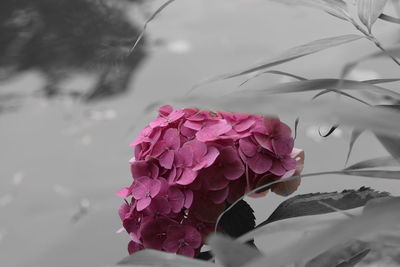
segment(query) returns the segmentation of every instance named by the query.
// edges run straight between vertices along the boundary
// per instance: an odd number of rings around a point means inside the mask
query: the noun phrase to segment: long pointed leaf
[[[351,135],[349,144],[349,148],[346,159],[345,166],[346,166],[348,162],[352,151],[355,143],[356,141],[359,137],[362,134],[363,130],[357,129],[353,129]]]
[[[372,168],[380,167],[395,166],[399,166],[400,163],[397,160],[390,156],[385,156],[387,157],[382,157],[365,160],[354,164],[344,169],[345,170],[354,170]]]
[[[267,71],[264,71],[260,73],[258,73],[252,77],[251,77],[240,84],[239,86],[243,86],[243,85],[251,80],[256,78],[263,74],[273,74],[285,76],[293,78],[299,80],[307,80],[306,78],[292,74],[287,72],[275,70],[271,70]]]
[[[240,71],[221,75],[208,79],[195,86],[196,87],[208,83],[220,80],[227,79],[243,75],[278,65],[288,62],[301,57],[315,53],[333,47],[361,39],[363,36],[351,34],[349,35],[345,35],[327,38],[313,41],[304,45],[298,46],[288,50],[281,55],[275,58],[273,58],[264,62]]]
[[[289,5],[299,5],[306,6],[323,10],[329,14],[344,20],[349,21],[351,20],[348,12],[346,3],[342,0],[273,0],[280,3],[283,3]]]
[[[352,170],[348,171],[346,170],[340,173],[342,174],[354,176],[360,176],[365,177],[376,178],[389,179],[400,180],[400,171],[396,171],[376,170],[364,170],[366,171],[360,170]]]
[[[357,3],[358,15],[362,23],[367,27],[369,32],[371,33],[371,29],[373,25],[381,14],[388,1],[386,0],[358,0]]]
[[[379,17],[379,19],[389,22],[397,24],[400,24],[400,19],[395,17],[393,17],[389,15],[385,14],[381,14]]]
[[[313,80],[298,81],[280,84],[264,89],[257,90],[253,91],[262,93],[271,94],[287,93],[304,92],[318,90],[329,88],[343,89],[356,90],[369,90],[373,91],[378,92],[384,95],[388,95],[400,99],[400,94],[396,92],[389,89],[378,86],[373,84],[350,80],[330,79],[315,79]],[[340,86],[340,88],[337,87]]]
[[[132,53],[136,47],[143,37],[144,34],[146,30],[148,24],[163,10],[168,6],[174,2],[176,0],[168,0],[168,1],[161,5],[146,21],[141,32],[136,40],[134,44],[130,50],[129,53]]]

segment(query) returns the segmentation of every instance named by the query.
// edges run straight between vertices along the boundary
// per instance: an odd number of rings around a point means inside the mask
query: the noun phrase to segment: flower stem
[[[399,66],[400,66],[400,60],[389,53],[384,49],[379,41],[373,34],[368,32],[360,26],[357,22],[352,19],[351,22],[357,30],[361,32],[366,38],[375,44],[375,46],[379,48],[383,53],[389,57]]]

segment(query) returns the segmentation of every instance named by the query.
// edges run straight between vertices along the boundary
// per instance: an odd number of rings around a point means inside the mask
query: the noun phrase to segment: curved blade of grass
[[[215,257],[221,262],[223,266],[228,267],[238,267],[242,266],[252,260],[263,255],[257,250],[257,249],[246,244],[241,243],[221,234],[212,234],[208,239],[208,244],[211,248],[211,251]]]
[[[335,92],[346,96],[364,104],[371,106],[370,104],[365,101],[351,95],[339,90],[333,89],[326,89],[318,93],[312,98],[313,100],[327,93],[331,92]],[[386,79],[379,79],[365,80],[360,82],[371,84],[392,83],[390,82],[393,82],[400,81],[400,79],[396,78],[390,78]]]
[[[271,71],[265,71],[258,73],[252,77],[249,78],[242,82],[239,86],[242,86],[251,80],[256,78],[264,74],[275,74],[290,77],[299,80],[307,80],[306,78],[299,76],[286,72],[274,70],[269,70]]]
[[[387,157],[381,157],[365,160],[354,164],[344,169],[345,170],[354,170],[372,168],[378,167],[395,166],[399,166],[400,164],[397,160],[390,156],[385,156]]]
[[[345,170],[341,172],[341,174],[355,176],[359,176],[373,178],[392,179],[396,180],[400,180],[400,171],[396,171],[376,170],[353,170],[347,171],[349,170]]]
[[[176,0],[168,0],[168,1],[161,5],[146,21],[143,27],[141,32],[135,42],[131,49],[129,50],[129,54],[131,54],[134,50],[143,37],[144,34],[147,28],[147,25],[163,10],[169,5],[175,1]]]
[[[381,14],[379,17],[379,19],[389,22],[397,24],[400,24],[400,19],[395,17],[393,17],[389,15],[385,14]]]
[[[297,134],[299,122],[300,118],[298,116],[295,120],[294,129],[294,139],[298,138],[297,137]]]
[[[349,21],[351,20],[348,11],[346,3],[342,0],[273,0],[276,2],[283,3],[289,5],[299,5],[311,7],[323,10],[329,14],[344,20]]]
[[[118,265],[139,266],[154,266],[177,267],[185,267],[189,266],[198,267],[216,267],[216,265],[212,263],[206,261],[198,260],[178,255],[156,250],[149,249],[145,249],[132,254],[124,259],[118,263]]]
[[[387,78],[383,79],[377,79],[365,80],[361,82],[372,84],[376,84],[389,83],[400,81],[400,78]]]
[[[345,163],[345,167],[346,166],[349,160],[351,153],[353,149],[353,147],[356,141],[359,137],[362,134],[363,130],[355,129],[353,129],[351,135],[349,144],[349,148],[346,159]]]
[[[396,92],[389,89],[378,86],[373,84],[357,81],[351,80],[329,79],[316,79],[312,80],[298,81],[281,84],[276,85],[269,88],[257,90],[253,92],[260,92],[268,94],[292,93],[312,91],[324,89],[329,88],[343,89],[354,90],[369,90],[381,93],[381,94],[390,96],[395,98],[400,99],[400,94]],[[340,88],[336,87],[340,86]]]
[[[193,88],[196,88],[202,85],[213,82],[217,81],[231,78],[247,74],[268,68],[288,62],[301,57],[315,53],[333,47],[337,46],[364,38],[363,36],[351,34],[349,35],[345,35],[326,38],[318,40],[299,46],[290,49],[283,53],[279,56],[243,70],[235,72],[225,74],[213,77],[202,82],[194,86]]]
[[[335,125],[331,127],[330,130],[325,134],[323,136],[321,132],[319,128],[318,131],[318,132],[321,137],[327,137],[331,135],[339,126],[340,125]]]
[[[389,0],[358,0],[357,2],[357,6],[358,16],[360,20],[367,28],[370,34],[373,25],[381,14],[388,1]]]
[[[361,251],[352,257],[336,265],[335,267],[353,267],[363,259],[371,250],[369,249],[363,249],[365,250]]]
[[[332,89],[326,89],[322,91],[313,96],[312,100],[314,100],[319,97],[325,94],[330,92],[334,92],[338,94],[343,95],[347,97],[355,100],[368,106],[372,106],[369,103],[363,100],[352,95],[347,93],[340,90]]]

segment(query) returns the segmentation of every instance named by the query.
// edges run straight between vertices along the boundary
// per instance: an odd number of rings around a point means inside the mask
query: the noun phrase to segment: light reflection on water
[[[128,161],[133,153],[128,145],[145,121],[151,118],[139,114],[152,100],[163,100],[183,94],[194,84],[207,77],[233,70],[252,64],[261,57],[266,58],[287,48],[322,37],[338,35],[352,32],[351,28],[317,11],[300,8],[293,9],[263,0],[242,1],[222,0],[215,1],[195,0],[185,0],[174,3],[149,26],[148,38],[150,43],[162,40],[161,45],[151,46],[150,56],[129,85],[133,90],[128,92],[122,97],[85,104],[67,97],[60,97],[49,100],[31,93],[44,85],[43,77],[36,73],[29,73],[24,77],[16,80],[12,87],[2,84],[2,92],[16,92],[22,95],[23,103],[20,110],[0,115],[0,155],[5,163],[0,170],[0,198],[9,195],[0,209],[0,259],[5,266],[100,266],[114,263],[126,255],[127,235],[114,233],[121,225],[116,211],[122,201],[114,195],[117,190],[130,182]],[[347,150],[348,134],[344,128],[343,138],[331,138],[317,145],[314,141],[306,136],[308,124],[300,124],[297,146],[306,150],[306,172],[343,167]],[[310,77],[326,77],[339,74],[343,58],[359,56],[373,50],[359,43],[331,50],[284,66],[279,69]],[[367,180],[360,178],[334,176],[315,178],[303,181],[298,193],[306,193],[314,191],[331,191],[368,185],[380,190],[390,190],[394,193],[400,193],[392,182]],[[353,156],[354,161],[385,154],[376,140],[366,133],[359,141],[355,148]],[[259,221],[273,210],[284,198],[269,194],[265,199],[249,200],[255,208]],[[229,81],[212,85],[201,89],[208,93],[218,90],[230,90],[231,86],[237,86],[237,81]],[[296,113],[281,119],[289,123],[294,121]],[[280,82],[278,78],[264,77],[266,83]],[[19,172],[23,174],[23,178],[8,178]],[[163,1],[155,1],[153,7],[157,6]],[[18,188],[18,194],[13,193],[14,188]]]

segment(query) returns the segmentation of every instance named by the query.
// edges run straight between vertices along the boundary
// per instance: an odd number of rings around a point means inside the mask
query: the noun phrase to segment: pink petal
[[[272,142],[270,137],[266,135],[258,133],[255,133],[254,136],[258,144],[262,147],[270,151],[274,151],[273,150]]]
[[[124,198],[128,197],[131,193],[130,187],[125,187],[121,189],[117,192],[117,196]]]
[[[163,246],[162,244],[164,250],[171,253],[177,253],[177,252],[180,247],[180,245],[178,241],[174,239],[170,239],[168,238],[163,242]]]
[[[180,140],[178,130],[174,128],[171,128],[167,130],[164,135],[164,138],[166,145],[171,149],[177,150],[180,146]]]
[[[264,117],[263,120],[264,125],[265,129],[266,132],[264,133],[269,135],[271,134],[277,129],[279,129],[281,124],[280,120],[278,118],[268,117]]]
[[[204,121],[205,119],[205,115],[199,112],[198,112],[194,114],[188,118],[188,120],[193,121]]]
[[[132,240],[133,241],[137,243],[141,243],[139,238],[138,238],[137,234],[134,233],[134,232],[130,232],[132,233],[129,233],[129,235]]]
[[[262,174],[266,172],[271,169],[272,163],[272,159],[267,155],[259,153],[255,153],[257,154],[253,157],[247,159],[247,162],[251,170],[258,174]]]
[[[136,199],[138,200],[144,198],[148,192],[149,190],[149,189],[146,184],[143,183],[138,180],[139,181],[135,181],[134,184],[132,188],[132,196]]]
[[[151,203],[149,207],[150,211],[150,215],[155,214],[157,213],[166,215],[170,213],[171,212],[171,208],[168,201],[165,197],[157,197],[153,199],[152,199]]]
[[[186,208],[190,208],[193,202],[193,191],[192,191],[188,189],[187,188],[184,192],[185,196],[184,207]]]
[[[175,187],[171,187],[169,190],[168,196],[168,200],[171,206],[173,212],[177,213],[181,211],[184,205],[184,195],[181,190]]]
[[[158,113],[163,116],[168,116],[173,110],[173,108],[169,105],[163,105],[165,106],[161,106],[158,110]]]
[[[152,150],[151,151],[151,155],[154,157],[159,157],[166,149],[167,144],[166,143],[166,142],[162,140],[155,143],[155,144]]]
[[[178,241],[181,239],[184,239],[185,235],[184,226],[182,225],[169,225],[167,231],[167,239]]]
[[[190,137],[194,137],[194,136],[196,132],[196,130],[191,129],[183,125],[180,129],[180,131],[183,136]]]
[[[126,214],[130,211],[130,208],[128,204],[124,203],[123,203],[118,210],[118,213],[122,221],[123,220],[126,218]]]
[[[137,211],[141,211],[143,210],[149,206],[151,202],[151,198],[150,197],[146,197],[144,198],[140,198],[142,199],[138,200],[137,205]]]
[[[200,141],[204,142],[216,140],[219,136],[231,130],[232,126],[228,124],[226,120],[220,120],[215,123],[210,123],[206,126],[199,130],[197,134],[196,133],[196,138]]]
[[[184,146],[189,146],[192,150],[193,154],[193,158],[196,160],[198,160],[204,156],[207,152],[207,145],[204,143],[197,140],[191,140],[184,144]]]
[[[133,178],[137,178],[145,176],[153,178],[157,178],[159,174],[159,169],[154,163],[147,161],[136,161],[131,164],[131,170],[132,176]]]
[[[202,128],[203,122],[200,122],[187,120],[183,125],[188,128],[193,130],[198,131]]]
[[[214,163],[216,159],[219,155],[220,154],[217,148],[213,147],[209,147],[206,155],[203,156],[201,161],[195,166],[194,165],[193,170],[197,171],[203,168],[206,168],[210,166]]]
[[[294,142],[293,138],[289,137],[290,138],[276,138],[272,139],[272,145],[274,152],[278,155],[283,155],[290,154],[293,148]]]
[[[153,198],[160,192],[161,188],[161,182],[158,180],[151,180],[150,182],[149,189],[151,197]]]
[[[243,139],[240,139],[239,142],[239,146],[241,151],[248,157],[253,157],[257,152],[257,146],[253,143],[247,138]]]
[[[294,170],[296,167],[296,160],[292,158],[288,157],[287,157],[281,160],[282,167],[283,166],[287,171],[291,170]]]
[[[184,246],[180,247],[176,253],[180,255],[181,255],[188,257],[192,257],[190,258],[194,257],[194,249],[192,247],[188,246]]]
[[[176,154],[177,162],[177,166],[192,166],[193,162],[193,152],[191,147],[189,146],[182,146],[184,147],[180,148]]]
[[[291,136],[291,129],[285,124],[281,122],[280,122],[279,126],[277,130],[277,136],[284,138],[287,138]]]
[[[234,130],[239,131],[237,132],[242,132],[248,130],[251,126],[255,124],[255,118],[251,117],[248,118],[243,120],[239,123],[234,126]]]
[[[201,235],[197,229],[193,227],[188,225],[184,225],[185,238],[184,238],[187,243],[193,248],[197,248],[200,247],[202,238]]]
[[[197,175],[197,171],[195,171],[189,168],[184,168],[181,176],[177,182],[175,183],[182,185],[187,185],[192,183],[195,179]]]
[[[160,156],[159,161],[160,165],[165,168],[167,169],[171,169],[174,161],[175,153],[175,152],[171,150],[168,150]]]
[[[169,122],[174,122],[179,119],[181,118],[185,115],[183,110],[179,109],[175,110],[173,110],[168,116],[168,118],[167,116]]]
[[[245,168],[240,159],[233,164],[229,164],[229,166],[225,168],[224,169],[224,176],[229,180],[235,180],[239,178],[243,175],[245,171]]]
[[[143,249],[143,245],[137,243],[133,241],[130,241],[128,245],[128,253],[131,254],[132,254],[138,251]]]
[[[216,173],[214,176],[208,176],[205,180],[206,186],[207,184],[207,189],[212,190],[219,190],[223,189],[227,187],[229,183],[229,180],[225,179],[225,177],[221,174]]]
[[[274,160],[271,168],[269,171],[273,174],[277,176],[283,176],[286,172],[286,170],[282,165],[280,160]]]
[[[215,191],[210,191],[209,190],[208,195],[212,201],[213,202],[216,204],[218,204],[222,203],[227,199],[229,192],[229,187],[227,186],[221,190]]]

